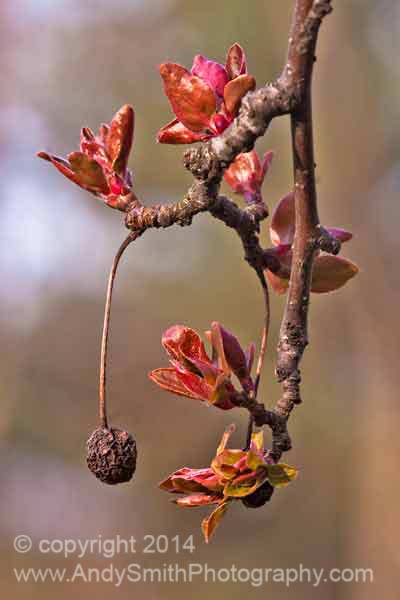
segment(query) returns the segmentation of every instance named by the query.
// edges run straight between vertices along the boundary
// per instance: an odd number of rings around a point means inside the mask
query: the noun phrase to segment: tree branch
[[[266,207],[260,206],[242,209],[229,199],[218,194],[224,171],[240,153],[251,151],[258,138],[264,135],[272,119],[290,113],[291,122],[295,188],[296,229],[293,252],[293,262],[285,311],[281,327],[278,346],[277,375],[283,386],[283,394],[273,411],[268,411],[254,399],[238,395],[238,404],[248,409],[257,424],[270,426],[273,436],[272,455],[276,461],[291,445],[287,429],[287,420],[294,405],[300,402],[300,377],[299,364],[308,341],[307,327],[310,287],[314,255],[320,249],[337,255],[341,245],[319,223],[315,185],[311,97],[311,85],[316,43],[322,19],[331,12],[331,0],[296,0],[288,48],[287,61],[280,77],[274,82],[246,95],[243,99],[239,115],[234,122],[223,134],[187,151],[184,156],[184,165],[193,175],[195,180],[184,199],[174,204],[144,207],[134,196],[127,209],[125,222],[128,229],[142,233],[149,228],[163,228],[178,224],[182,226],[190,225],[195,214],[206,211],[237,232],[242,242],[246,259],[258,275],[267,267],[273,270],[280,267],[274,263],[274,257],[260,247],[258,236],[260,223],[267,215]]]
[[[286,305],[278,344],[277,375],[283,386],[283,394],[275,408],[277,413],[287,418],[295,404],[301,403],[299,364],[308,341],[308,313],[313,261],[316,251],[321,248],[337,254],[341,246],[336,242],[320,227],[317,206],[313,141],[311,87],[317,37],[322,18],[331,11],[330,0],[297,0],[293,21],[286,69],[297,82],[296,89],[298,103],[291,115],[291,124],[294,172],[295,220],[295,235],[293,249],[293,259]]]

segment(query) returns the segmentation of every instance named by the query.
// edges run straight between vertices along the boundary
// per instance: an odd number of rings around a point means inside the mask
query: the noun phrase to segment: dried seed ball
[[[256,491],[242,499],[243,504],[248,508],[258,508],[262,506],[271,499],[272,493],[273,495],[274,488],[267,480],[264,484],[259,487]]]
[[[112,485],[129,481],[135,472],[137,455],[136,443],[133,437],[127,432],[119,429],[113,428],[107,429],[99,426],[91,435],[87,441],[87,463],[88,467],[93,474],[104,483]]]

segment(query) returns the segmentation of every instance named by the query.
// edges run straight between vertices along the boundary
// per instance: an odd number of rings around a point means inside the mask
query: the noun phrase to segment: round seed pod
[[[271,497],[274,491],[274,487],[267,481],[262,485],[255,491],[251,494],[247,496],[242,499],[243,504],[248,508],[258,508],[262,506],[271,499]]]
[[[98,479],[104,483],[112,485],[129,481],[135,472],[137,455],[136,443],[132,435],[125,431],[115,428],[108,428],[98,427],[91,435],[87,441],[86,445],[87,449],[87,464],[89,469]]]

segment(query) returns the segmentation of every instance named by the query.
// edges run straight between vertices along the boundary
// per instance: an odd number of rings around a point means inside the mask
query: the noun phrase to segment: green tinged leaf
[[[217,526],[218,526],[226,512],[228,507],[229,501],[227,500],[221,504],[213,511],[209,517],[203,520],[201,525],[202,531],[207,544],[215,531]]]
[[[221,441],[217,449],[217,455],[223,452],[225,449],[232,434],[235,432],[236,428],[235,424],[230,424],[225,431],[221,439]]]
[[[234,465],[242,458],[246,456],[246,451],[238,450],[234,450],[225,450],[217,455],[212,462],[211,467],[216,474],[225,479],[230,479],[234,478],[237,474],[237,470]]]
[[[264,448],[264,439],[263,430],[260,430],[260,431],[253,433],[251,437],[251,441],[254,445],[258,451],[263,452]]]
[[[225,485],[224,492],[224,497],[241,498],[247,496],[257,490],[268,478],[267,464],[264,468],[260,468],[256,474],[252,473],[240,476],[230,481]]]
[[[298,473],[297,469],[286,464],[277,464],[275,465],[268,465],[268,479],[271,484],[275,487],[283,487],[287,485],[296,478]]]

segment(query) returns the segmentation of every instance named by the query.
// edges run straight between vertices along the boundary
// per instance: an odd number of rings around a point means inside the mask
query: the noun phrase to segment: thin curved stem
[[[103,428],[108,428],[108,423],[106,405],[106,377],[107,357],[108,343],[112,297],[115,279],[119,262],[124,252],[131,242],[137,239],[141,232],[136,231],[129,234],[119,248],[114,258],[110,272],[108,282],[105,307],[103,328],[101,346],[100,369],[99,380],[99,417]]]
[[[269,291],[267,283],[263,271],[257,271],[263,290],[264,297],[265,313],[265,320],[262,337],[260,350],[257,364],[255,382],[255,386],[254,397],[257,397],[261,374],[265,358],[267,347],[269,330],[270,326],[270,304]]]
[[[262,370],[266,354],[270,324],[270,304],[269,291],[263,270],[257,270],[257,274],[261,283],[264,297],[265,315],[260,350],[257,363],[254,387],[254,401],[257,397],[257,396]],[[249,448],[251,443],[251,436],[253,432],[254,421],[254,417],[250,414],[248,425],[246,444],[246,447]]]

